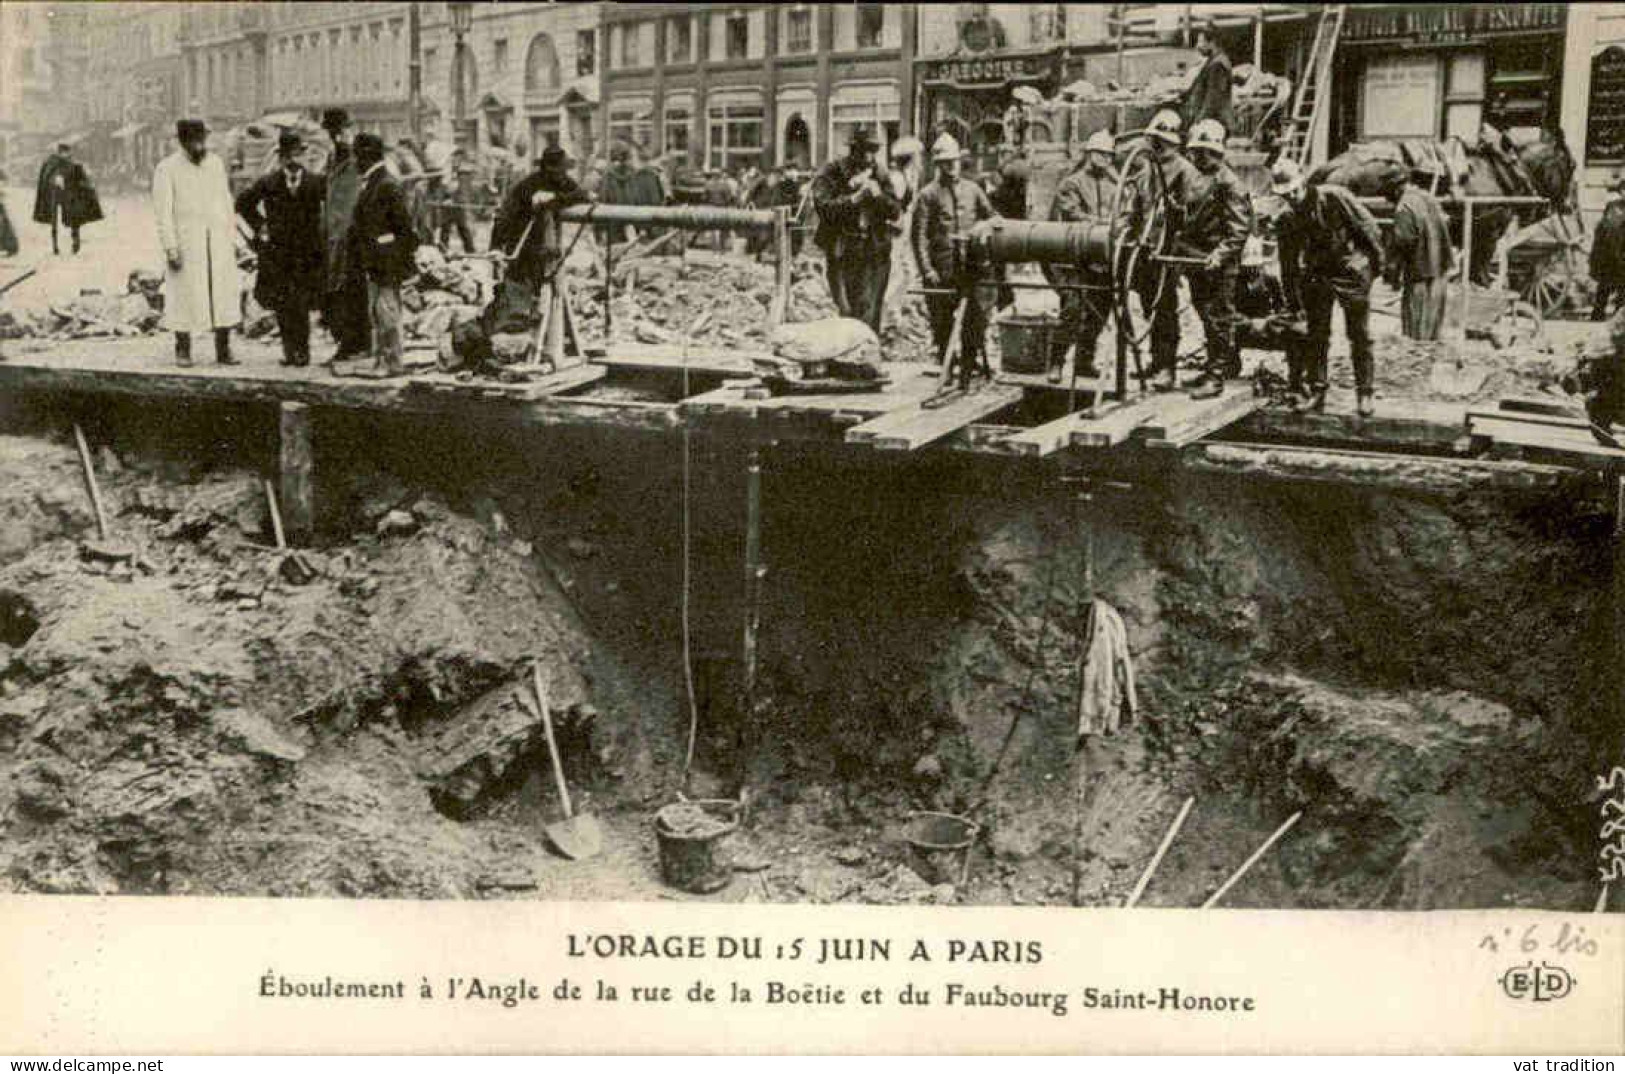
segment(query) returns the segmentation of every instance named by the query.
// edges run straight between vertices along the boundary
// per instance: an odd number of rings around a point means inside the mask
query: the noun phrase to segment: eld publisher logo
[[[1532,962],[1509,968],[1500,979],[1501,985],[1508,998],[1543,1002],[1561,999],[1569,994],[1576,982],[1566,969],[1543,962],[1537,967]]]

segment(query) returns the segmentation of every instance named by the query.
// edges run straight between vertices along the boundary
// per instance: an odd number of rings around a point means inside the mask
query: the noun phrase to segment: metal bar
[[[776,225],[777,217],[773,211],[704,206],[647,206],[594,203],[563,208],[556,215],[565,222],[580,223],[621,223],[640,227],[653,225],[694,231],[717,230],[772,231]]]

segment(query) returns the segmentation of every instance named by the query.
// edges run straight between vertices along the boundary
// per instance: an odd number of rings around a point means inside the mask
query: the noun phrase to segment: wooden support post
[[[776,328],[788,319],[788,307],[792,278],[792,256],[793,252],[790,234],[789,209],[781,206],[775,209],[774,246],[776,271],[775,294],[770,313],[770,326]]]
[[[279,452],[280,498],[288,542],[293,546],[308,545],[314,532],[313,440],[310,407],[303,403],[283,402],[280,408],[280,448]]]
[[[1473,251],[1473,201],[1463,200],[1463,255],[1461,293],[1460,323],[1457,327],[1461,334],[1454,338],[1465,339],[1471,313],[1471,275]]]
[[[603,338],[606,352],[608,351],[613,325],[612,302],[613,252],[613,241],[610,232],[606,231],[604,247],[604,286],[603,290],[604,316]]]

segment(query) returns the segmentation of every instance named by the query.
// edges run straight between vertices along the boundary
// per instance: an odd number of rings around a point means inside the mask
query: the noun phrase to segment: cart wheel
[[[1172,240],[1171,216],[1172,202],[1160,164],[1146,145],[1133,148],[1125,162],[1113,209],[1108,253],[1112,271],[1115,328],[1129,346],[1137,369],[1142,366],[1141,350],[1149,337],[1152,313],[1168,286],[1178,286],[1168,265],[1146,259],[1166,252]],[[1136,280],[1146,271],[1153,273],[1156,285],[1151,309],[1142,309],[1143,328],[1137,332],[1130,302]],[[1138,220],[1131,218],[1134,194],[1143,174],[1149,207]]]

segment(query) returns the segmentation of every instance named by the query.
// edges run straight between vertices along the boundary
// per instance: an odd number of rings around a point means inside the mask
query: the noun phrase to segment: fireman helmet
[[[1303,187],[1304,177],[1300,165],[1295,161],[1283,157],[1274,164],[1270,171],[1271,191],[1277,195],[1285,195]]]
[[[932,161],[942,162],[951,160],[956,161],[960,158],[961,152],[960,145],[951,134],[943,133],[932,146]]]
[[[1145,132],[1147,136],[1177,145],[1181,142],[1181,129],[1182,123],[1178,113],[1170,109],[1163,109],[1153,117]]]
[[[1204,119],[1193,125],[1186,147],[1189,150],[1202,149],[1222,154],[1225,150],[1225,129],[1217,120]]]
[[[1086,152],[1094,152],[1115,153],[1115,140],[1110,131],[1103,129],[1090,134],[1085,146]]]

